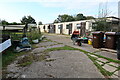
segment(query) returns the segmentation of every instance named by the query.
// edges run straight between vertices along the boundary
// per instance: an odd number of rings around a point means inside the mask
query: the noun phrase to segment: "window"
[[[62,28],[61,27],[61,25],[58,25],[58,29]]]
[[[79,23],[77,24],[76,25],[77,29],[80,29],[81,28],[81,24]]]
[[[69,24],[67,24],[66,27],[66,29],[69,29]]]

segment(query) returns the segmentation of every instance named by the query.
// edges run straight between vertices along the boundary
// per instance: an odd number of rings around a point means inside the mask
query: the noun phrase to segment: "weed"
[[[19,66],[24,67],[29,65],[33,63],[31,62],[24,62],[26,63],[19,64]]]

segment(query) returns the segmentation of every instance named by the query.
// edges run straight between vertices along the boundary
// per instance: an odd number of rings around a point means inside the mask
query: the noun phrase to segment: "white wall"
[[[60,30],[59,27],[58,29],[59,25],[63,24],[63,31],[62,29],[63,33],[64,34],[68,34],[69,30],[67,28],[66,30],[66,25],[72,23],[72,34],[74,30],[80,30],[78,29],[77,28],[77,24],[79,24],[83,22],[87,23],[86,24],[85,28],[86,26],[86,31],[92,31],[92,24],[93,20],[84,20],[80,21],[76,21],[70,22],[56,23],[52,24],[55,25],[56,28],[55,31],[56,34],[60,34]],[[42,33],[43,32],[44,32],[43,26],[44,26],[44,25],[40,25],[39,25]],[[45,24],[45,25],[45,29],[48,33],[48,25],[50,24]]]
[[[54,24],[56,29],[55,30],[56,34],[60,34],[60,30],[59,27],[60,23],[56,23]]]

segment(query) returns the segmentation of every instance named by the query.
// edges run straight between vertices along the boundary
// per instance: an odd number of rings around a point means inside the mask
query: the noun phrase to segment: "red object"
[[[80,34],[79,31],[74,31],[73,34],[75,35],[79,35]]]

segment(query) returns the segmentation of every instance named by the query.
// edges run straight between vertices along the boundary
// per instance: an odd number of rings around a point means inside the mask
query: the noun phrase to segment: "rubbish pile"
[[[31,46],[29,42],[27,37],[25,36],[27,35],[23,35],[23,36],[21,40],[18,44],[15,50],[16,52],[27,51],[31,50]]]

